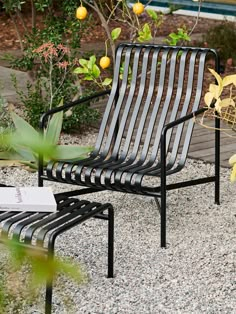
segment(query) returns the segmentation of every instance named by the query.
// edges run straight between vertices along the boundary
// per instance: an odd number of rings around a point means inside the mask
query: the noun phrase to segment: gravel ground
[[[107,251],[107,222],[92,219],[62,235],[57,241],[57,254],[71,257],[85,269],[89,279],[87,283],[77,286],[68,281],[63,280],[60,287],[54,293],[54,313],[105,314],[122,313],[126,314],[191,313],[236,313],[236,293],[235,270],[236,234],[235,230],[236,220],[236,204],[233,198],[236,186],[229,182],[230,170],[221,168],[221,206],[214,205],[214,185],[210,184],[186,188],[181,190],[171,191],[168,195],[167,239],[168,243],[167,249],[160,249],[160,218],[153,199],[113,192],[103,192],[84,196],[83,198],[103,202],[112,202],[115,209],[115,277],[111,279],[106,279]],[[0,169],[1,183],[23,186],[37,185],[37,176],[22,169],[16,168]],[[181,179],[207,175],[214,171],[213,165],[194,160],[188,160],[186,169],[181,173]],[[75,304],[69,309],[65,309],[62,300],[68,296],[72,298]],[[43,310],[33,307],[25,309],[20,313],[43,313]],[[56,184],[52,186],[55,191],[61,191],[71,186]],[[77,141],[82,143],[87,136]],[[1,263],[4,256],[0,256]],[[91,141],[95,139],[93,135]]]

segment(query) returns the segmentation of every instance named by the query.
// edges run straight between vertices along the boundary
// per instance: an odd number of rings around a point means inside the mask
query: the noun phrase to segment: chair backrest
[[[215,61],[215,67],[218,63],[215,51],[207,48],[180,47],[164,46],[148,44],[120,44],[116,51],[116,58],[112,88],[104,114],[95,148],[100,155],[118,157],[124,159],[130,158],[136,159],[138,155],[143,160],[148,157],[152,161],[156,160],[160,143],[161,132],[164,125],[198,109],[202,102],[204,73],[209,72],[206,68],[209,53]],[[167,141],[167,150],[172,150],[172,159],[181,154],[180,148],[185,146],[185,152],[181,159],[186,158],[186,149],[189,145],[194,123],[192,119],[187,125],[181,124],[176,130],[168,132]]]

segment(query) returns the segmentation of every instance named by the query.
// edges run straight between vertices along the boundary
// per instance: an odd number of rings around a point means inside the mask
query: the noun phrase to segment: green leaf
[[[95,78],[98,78],[99,77],[101,72],[100,71],[99,67],[95,64],[94,64],[92,69],[92,73]]]
[[[177,34],[173,33],[169,34],[169,37],[173,39],[179,39],[179,36]]]
[[[96,58],[95,55],[91,55],[93,56],[90,56],[90,58],[87,64],[89,70],[92,71],[93,70],[93,66],[94,66],[96,62]]]
[[[150,27],[148,23],[145,23],[142,29],[138,32],[139,36],[138,39],[140,42],[147,41],[152,39],[151,31]]]
[[[154,10],[150,9],[146,9],[146,11],[151,18],[152,20],[157,21],[158,20],[158,16],[156,12]]]
[[[111,84],[112,83],[112,79],[110,78],[105,78],[105,79],[102,83],[103,86],[107,86]]]
[[[42,285],[47,279],[51,279],[56,276],[60,273],[65,275],[76,282],[76,283],[80,283],[85,282],[86,277],[82,271],[80,269],[79,265],[75,265],[72,261],[68,262],[57,259],[46,259],[44,254],[38,252],[38,254],[34,256],[32,253],[30,256],[30,264],[31,262],[33,272],[32,273],[33,277],[32,278],[32,282],[34,286]]]
[[[86,275],[81,271],[80,267],[77,267],[80,265],[77,265],[70,260],[68,261],[64,261],[57,259],[55,259],[56,268],[58,272],[62,273],[67,276],[71,279],[80,284],[81,283],[86,281]]]
[[[38,136],[38,132],[27,122],[22,118],[15,113],[13,112],[11,112],[11,116],[14,124],[17,130],[22,136],[26,135],[31,134],[32,137],[36,137]]]
[[[72,73],[79,74],[87,74],[89,72],[88,68],[82,67],[84,68],[80,67],[78,67],[72,71],[74,72]]]
[[[113,29],[111,33],[111,36],[113,41],[117,40],[121,33],[121,28],[119,27],[114,29]]]
[[[95,64],[96,62],[96,57],[97,56],[94,55],[90,56],[90,60],[92,64]]]
[[[22,163],[18,160],[16,159],[15,161],[14,159],[10,160],[9,158],[1,158],[0,156],[0,159],[4,159],[2,160],[0,160],[0,167],[4,167],[2,168],[8,167],[12,167],[16,166],[18,167],[22,165]]]
[[[58,146],[57,146],[52,156],[53,159],[56,160],[64,160],[71,161],[76,159],[76,160],[85,158],[93,149],[93,147],[91,146],[72,146],[64,145],[60,145]]]
[[[21,149],[26,150],[28,151],[32,149],[33,151],[37,146],[41,146],[42,142],[42,136],[41,138],[38,132],[35,136],[31,136],[31,134],[29,133],[20,132],[16,131],[17,132],[13,133],[11,137],[9,137],[9,144],[15,151],[19,152]]]
[[[8,151],[4,151],[0,152],[0,159],[5,160],[19,161],[20,162],[24,160],[35,161],[36,161],[36,159],[32,152],[27,148],[19,146],[20,145],[15,145],[15,150]]]
[[[87,75],[82,79],[89,81],[95,80],[94,79],[91,75]]]
[[[18,155],[18,157],[17,159],[22,162],[23,161],[27,160],[31,162],[36,162],[37,160],[37,159],[33,153],[34,152],[31,152],[29,148],[21,147],[17,145],[15,145],[15,147],[16,153],[13,154],[10,159],[15,159],[16,155]]]
[[[15,270],[20,269],[20,268],[26,257],[26,249],[21,247],[19,243],[14,240],[12,240],[6,239],[4,242],[7,246],[10,252],[11,256],[12,264],[11,266],[13,266]]]
[[[84,67],[88,67],[88,60],[84,59],[79,59],[79,64]]]
[[[179,41],[183,40],[186,41],[190,41],[191,39],[188,35],[186,29],[184,28],[178,28],[178,32],[176,33],[170,33],[169,36],[170,39],[166,39],[165,42],[166,42],[170,45],[177,45]]]
[[[48,143],[55,145],[58,143],[62,127],[63,115],[63,111],[61,111],[59,112],[54,114],[50,120],[45,135],[44,139],[46,139]],[[61,102],[60,105],[62,105]]]
[[[16,131],[7,134],[1,137],[1,144],[8,144],[8,150],[0,152],[0,159],[12,160],[11,164],[19,163],[29,166],[30,168],[37,169],[38,163],[38,154],[44,155],[44,161],[47,162],[51,159],[58,159],[70,161],[85,158],[92,151],[93,147],[84,147],[63,145],[61,146],[56,146],[60,135],[63,117],[63,112],[61,112],[54,114],[48,125],[48,128],[44,136],[33,128],[23,119],[14,113],[12,114],[16,127]]]
[[[12,138],[11,141],[11,145],[15,151],[26,158],[26,160],[34,161],[38,158],[36,157],[38,154],[42,154],[48,157],[49,157],[53,155],[55,149],[55,145],[52,145],[51,142],[46,141],[41,134],[38,133],[37,136],[31,136],[31,134],[24,134],[23,138],[17,131]],[[33,158],[31,157],[29,156],[33,156]]]

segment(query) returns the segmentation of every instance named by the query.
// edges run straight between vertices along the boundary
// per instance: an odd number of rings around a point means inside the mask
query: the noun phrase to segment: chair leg
[[[108,278],[113,278],[114,274],[114,210],[112,206],[108,209]]]
[[[43,187],[43,180],[39,175],[38,180],[38,187]]]
[[[161,206],[160,210],[161,220],[161,247],[165,248],[166,246],[166,193],[162,193],[161,196]]]
[[[219,158],[216,154],[215,170],[215,204],[220,205],[220,165]]]
[[[216,175],[215,181],[216,179],[215,184],[215,204],[220,205],[220,178],[219,167],[216,167],[216,172],[215,177]]]
[[[52,302],[53,284],[53,278],[51,275],[51,277],[47,279],[46,286],[45,304],[45,314],[51,314],[52,310]],[[54,256],[54,248],[52,248],[49,250],[48,257],[48,261],[53,260]]]
[[[154,197],[155,203],[156,201],[157,208],[160,214],[161,218],[161,247],[166,247],[166,195],[162,195],[161,198],[161,205],[159,199],[156,197]]]
[[[220,203],[220,130],[220,120],[221,119],[217,118],[215,120],[215,129],[216,127],[215,134],[215,204],[219,205]]]
[[[51,314],[52,308],[52,280],[48,280],[46,284],[46,291],[45,308],[45,314]]]

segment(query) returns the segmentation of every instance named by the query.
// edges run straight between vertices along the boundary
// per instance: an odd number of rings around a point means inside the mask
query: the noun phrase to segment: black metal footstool
[[[0,223],[2,224],[0,241],[7,238],[11,234],[13,240],[18,241],[20,245],[42,251],[48,256],[48,259],[53,259],[55,242],[57,236],[92,217],[108,220],[108,278],[113,277],[113,265],[114,243],[114,213],[112,205],[108,203],[104,204],[63,196],[61,193],[55,196],[58,205],[56,213],[28,212],[6,212],[0,211]],[[46,282],[45,314],[50,314],[52,309],[52,278]],[[44,241],[47,235],[49,241]],[[103,213],[107,209],[107,214]]]

